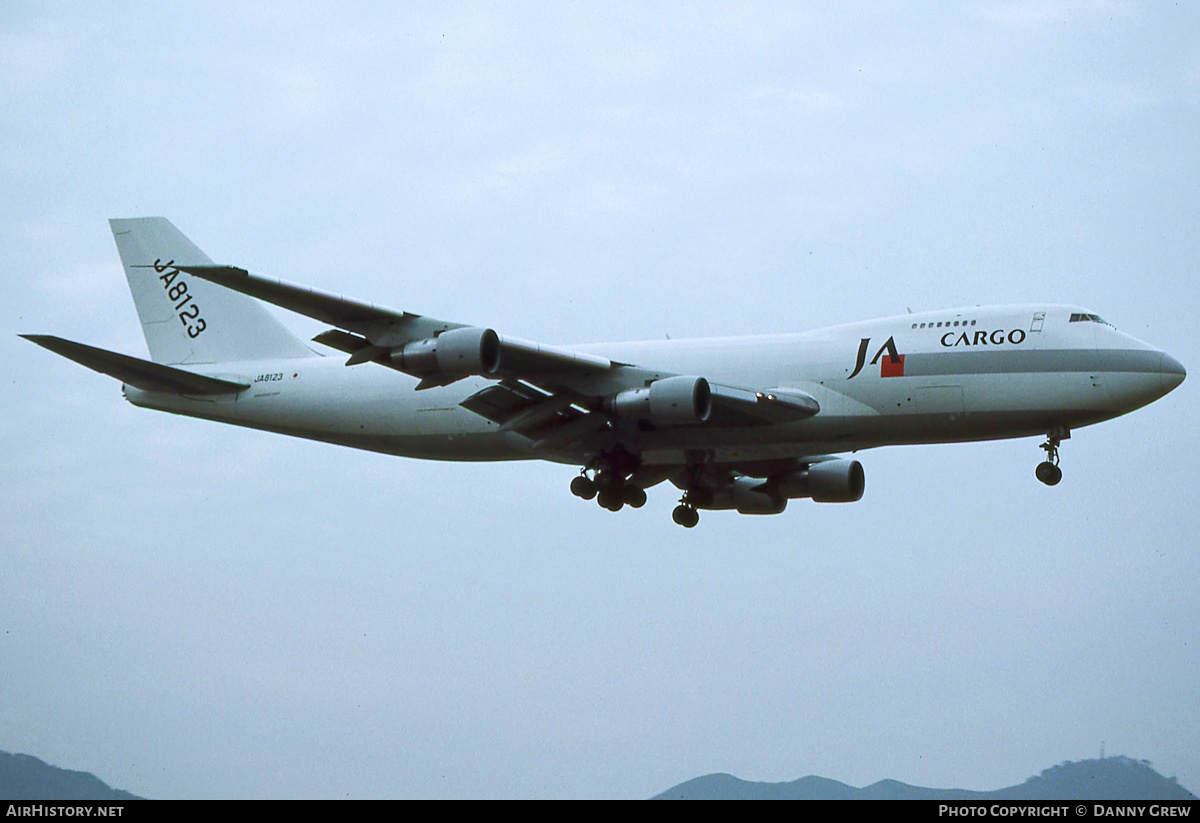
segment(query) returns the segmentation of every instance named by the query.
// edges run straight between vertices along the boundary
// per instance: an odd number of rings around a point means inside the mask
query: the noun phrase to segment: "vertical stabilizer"
[[[109,220],[153,361],[169,365],[210,363],[317,356],[253,298],[186,274],[176,266],[212,265],[212,260],[164,217]]]

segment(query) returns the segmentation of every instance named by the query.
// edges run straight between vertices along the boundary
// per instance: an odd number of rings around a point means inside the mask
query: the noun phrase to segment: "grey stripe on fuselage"
[[[904,358],[904,377],[1014,373],[1157,373],[1161,370],[1162,353],[1158,351],[1111,349],[1086,350],[1070,349],[1065,350],[987,351],[970,351],[923,353],[911,353]]]

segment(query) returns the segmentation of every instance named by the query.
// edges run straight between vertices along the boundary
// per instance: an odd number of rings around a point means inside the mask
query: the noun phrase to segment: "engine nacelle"
[[[675,376],[654,381],[647,387],[622,391],[605,401],[605,410],[619,418],[626,419],[642,419],[661,424],[692,424],[705,422],[711,414],[711,390],[707,381],[703,377]]]
[[[723,510],[734,509],[743,514],[752,514],[765,515],[782,513],[787,505],[787,499],[773,495],[763,488],[763,481],[756,478],[740,476],[734,478],[730,484],[721,488],[711,490],[711,498],[696,503],[696,508],[710,510]]]
[[[389,356],[391,363],[401,370],[422,374],[433,373],[462,376],[491,374],[496,372],[500,365],[500,344],[498,335],[491,329],[471,327],[448,330],[433,338],[411,342],[392,350]]]
[[[837,459],[812,464],[807,469],[789,474],[774,480],[773,484],[779,496],[790,499],[810,497],[816,502],[856,502],[862,498],[865,488],[865,474],[859,461]]]

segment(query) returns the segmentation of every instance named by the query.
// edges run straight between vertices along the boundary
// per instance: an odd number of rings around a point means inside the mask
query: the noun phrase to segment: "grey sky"
[[[676,4],[80,5],[16,3],[0,6],[0,349],[7,392],[0,421],[0,749],[27,752],[147,796],[644,796],[711,770],[767,781],[818,773],[861,786],[887,776],[924,785],[998,788],[1063,759],[1124,752],[1200,788],[1199,447],[1192,332],[1200,302],[1200,14],[1193,7],[1118,2],[828,5]],[[1076,433],[1063,447],[1064,483],[1050,490],[1033,480],[1038,440],[862,452],[868,494],[858,505],[795,503],[779,518],[707,513],[692,533],[671,524],[672,491],[653,488],[647,507],[614,515],[569,496],[570,468],[543,464],[450,465],[395,459],[137,410],[123,402],[117,384],[17,339],[17,332],[50,333],[143,356],[145,347],[105,218],[165,214],[216,260],[364,299],[553,343],[799,330],[918,309],[1039,300],[1079,303],[1182,360],[1194,378],[1147,410]],[[307,337],[323,327],[286,316]]]

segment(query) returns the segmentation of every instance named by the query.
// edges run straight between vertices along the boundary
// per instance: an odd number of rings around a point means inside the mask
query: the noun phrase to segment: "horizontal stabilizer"
[[[249,385],[209,377],[48,335],[19,335],[24,338],[60,355],[98,372],[108,375],[138,389],[190,395],[213,395],[232,394],[245,390]]]

